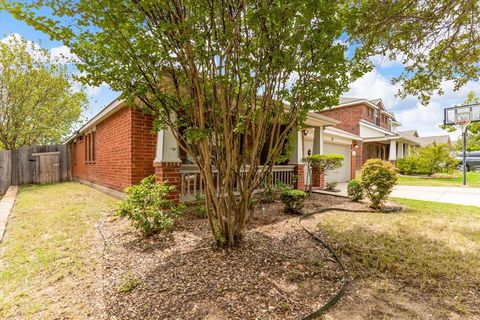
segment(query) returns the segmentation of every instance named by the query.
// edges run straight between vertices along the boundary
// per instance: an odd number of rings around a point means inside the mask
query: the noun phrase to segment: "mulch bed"
[[[105,242],[103,278],[104,301],[106,317],[112,319],[300,319],[322,306],[341,286],[342,272],[326,249],[320,246],[300,227],[298,218],[284,213],[281,202],[258,204],[240,245],[230,250],[212,250],[212,239],[207,220],[198,218],[191,213],[187,213],[180,219],[172,232],[143,239],[126,220],[107,218],[100,227]],[[336,207],[365,209],[365,204],[353,204],[341,197],[313,194],[306,203],[305,211],[310,212],[323,207]]]

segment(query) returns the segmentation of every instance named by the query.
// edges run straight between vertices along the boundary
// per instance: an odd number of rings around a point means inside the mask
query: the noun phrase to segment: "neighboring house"
[[[158,182],[166,181],[177,187],[171,199],[183,201],[191,199],[197,194],[202,192],[202,184],[199,170],[180,149],[171,131],[167,129],[153,134],[153,117],[144,114],[140,111],[127,107],[123,101],[115,100],[95,116],[66,141],[69,146],[73,178],[119,195],[127,187],[137,183],[144,177],[155,174]],[[340,153],[346,156],[343,167],[327,175],[327,180],[347,181],[355,176],[356,147],[362,140],[359,136],[332,127],[339,125],[339,121],[320,114],[311,112],[308,116],[304,128],[295,135],[295,147],[287,164],[274,166],[272,175],[275,183],[281,182],[302,189],[308,178],[302,160],[307,154],[309,149],[312,153]],[[322,187],[324,177],[317,177],[312,180],[314,187]]]
[[[319,112],[318,113],[337,120],[341,122],[336,127],[351,134],[357,135],[361,137],[362,141],[358,143],[356,168],[360,169],[364,162],[372,158],[394,161],[407,155],[411,147],[415,147],[420,145],[418,137],[412,136],[398,132],[397,128],[402,125],[395,118],[394,114],[386,110],[382,100],[378,99],[371,100],[358,98],[349,98],[341,97],[339,105],[330,108]]]
[[[453,144],[449,135],[440,135],[436,136],[430,136],[420,137],[420,139],[419,139],[422,144],[423,145],[428,146],[426,145],[437,144],[446,144],[448,148],[450,148],[454,145]]]

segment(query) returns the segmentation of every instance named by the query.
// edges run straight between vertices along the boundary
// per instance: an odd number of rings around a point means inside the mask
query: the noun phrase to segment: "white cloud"
[[[344,96],[370,99],[381,98],[383,101],[387,110],[395,113],[397,120],[403,123],[399,130],[417,130],[421,136],[448,134],[438,126],[443,123],[443,110],[447,107],[463,104],[467,96],[470,91],[478,92],[480,82],[469,82],[458,91],[454,91],[454,86],[452,82],[446,82],[442,84],[444,95],[434,95],[431,100],[428,106],[424,106],[419,103],[418,99],[412,96],[407,96],[404,100],[395,96],[400,86],[391,84],[391,79],[384,76],[376,69],[374,69],[350,85],[350,89]],[[457,139],[460,134],[457,130],[456,132],[450,134],[453,139]]]
[[[350,90],[344,96],[351,97],[371,99],[381,98],[387,108],[392,111],[400,105],[404,105],[412,102],[411,99],[402,100],[394,95],[398,92],[399,86],[397,85],[393,85],[389,79],[379,73],[377,69],[374,69],[350,85]]]
[[[86,93],[88,97],[95,97],[99,95],[102,90],[103,89],[107,89],[111,88],[105,83],[103,83],[99,86],[86,86]]]
[[[380,55],[375,55],[370,58],[370,62],[371,60],[373,62],[375,66],[377,66],[381,68],[387,68],[395,66],[400,66],[402,65],[402,61],[399,57],[395,60],[391,60],[388,56]]]
[[[50,63],[54,64],[58,63],[65,64],[73,62],[79,58],[76,55],[72,53],[68,47],[64,45],[58,47],[54,47],[49,50],[45,50],[37,43],[32,41],[26,40],[27,45],[27,52],[31,55],[36,59],[45,63]],[[25,40],[20,34],[16,33],[11,33],[11,34],[0,40],[1,43],[10,44],[19,43]]]
[[[70,62],[74,62],[78,60],[77,56],[71,52],[70,48],[64,45],[50,49],[51,57],[51,63],[60,63],[65,64]]]

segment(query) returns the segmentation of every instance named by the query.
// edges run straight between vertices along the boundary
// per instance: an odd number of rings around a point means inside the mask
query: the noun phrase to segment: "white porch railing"
[[[181,175],[180,186],[180,201],[190,201],[194,199],[196,195],[204,195],[204,182],[200,174],[200,171],[196,165],[192,164],[183,164],[180,171]],[[273,167],[271,174],[271,180],[273,187],[277,187],[281,185],[292,187],[294,182],[294,165],[277,165]],[[220,182],[218,178],[218,173],[216,169],[213,169],[213,177],[214,181],[217,185],[217,190]],[[258,167],[262,169],[262,166]]]

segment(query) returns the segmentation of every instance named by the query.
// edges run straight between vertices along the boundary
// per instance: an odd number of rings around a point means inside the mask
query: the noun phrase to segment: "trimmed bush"
[[[304,158],[303,161],[309,163],[312,167],[317,169],[321,172],[325,172],[327,171],[336,169],[341,167],[345,156],[338,154],[314,154]]]
[[[390,162],[377,159],[370,159],[363,166],[361,174],[361,186],[371,202],[371,207],[375,209],[381,208],[384,202],[390,194],[397,181],[397,172],[395,167]]]
[[[347,189],[348,195],[352,202],[357,202],[363,199],[364,197],[363,189],[359,180],[351,180],[348,184]]]
[[[126,189],[127,196],[120,202],[119,207],[116,214],[122,217],[126,217],[131,220],[133,226],[137,229],[141,231],[144,236],[150,236],[160,231],[169,231],[173,226],[175,221],[180,215],[184,205],[176,205],[171,201],[167,199],[168,195],[174,190],[174,187],[166,184],[161,184],[155,183],[155,176],[153,175],[143,179],[139,184],[130,187]]]
[[[301,214],[304,204],[304,202],[307,197],[307,193],[301,190],[295,189],[287,189],[289,190],[284,190],[281,195],[281,201],[283,202],[285,206],[284,211],[288,213],[297,214]]]

